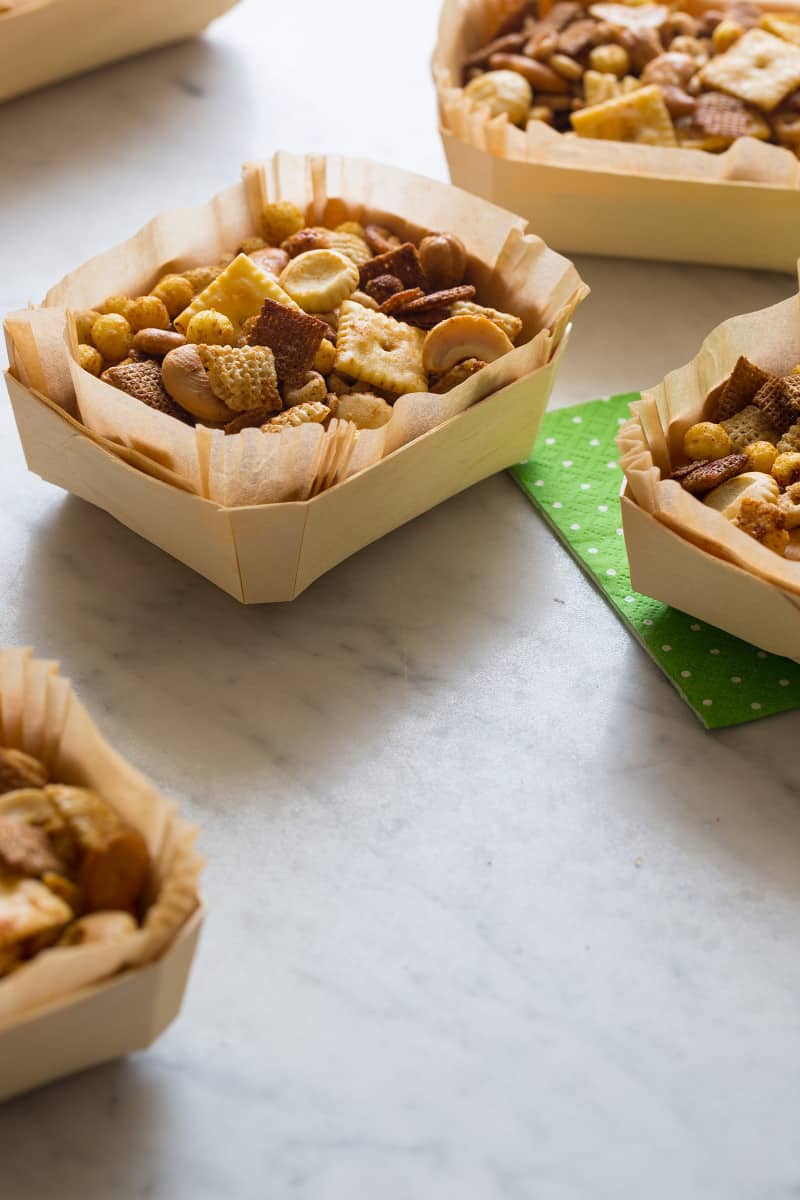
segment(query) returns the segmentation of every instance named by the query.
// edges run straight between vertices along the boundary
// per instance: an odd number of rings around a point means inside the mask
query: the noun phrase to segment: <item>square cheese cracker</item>
[[[784,98],[800,86],[800,48],[761,29],[752,29],[747,32],[724,54],[714,57],[700,71],[701,82],[707,87],[725,92],[768,112],[776,108]]]

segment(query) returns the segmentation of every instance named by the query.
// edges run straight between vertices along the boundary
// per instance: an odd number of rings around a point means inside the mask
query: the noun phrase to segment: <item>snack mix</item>
[[[693,495],[722,514],[737,527],[777,553],[793,560],[800,560],[800,365],[785,377],[770,374],[745,358],[740,356],[730,376],[711,392],[704,407],[709,418],[687,429],[683,439],[684,464],[673,470],[671,478]]]
[[[233,435],[252,427],[271,435],[308,423],[325,423],[334,418],[351,422],[359,429],[376,429],[389,421],[395,399],[410,392],[447,392],[490,362],[511,351],[523,327],[520,318],[476,303],[476,287],[466,282],[467,250],[456,235],[432,232],[415,244],[380,226],[349,221],[333,229],[307,225],[303,214],[290,202],[268,204],[263,216],[264,237],[247,238],[233,258],[162,277],[147,296],[110,296],[94,310],[73,313],[79,366],[148,406],[189,425],[204,424]]]
[[[140,833],[124,823],[102,797],[93,791],[51,782],[46,767],[38,760],[18,750],[0,747],[0,980],[47,947],[115,941],[135,931],[150,864],[148,849]]]
[[[800,146],[800,13],[767,11],[743,0],[694,16],[677,4],[607,2],[583,5],[575,0],[560,0],[548,8],[543,1],[523,4],[464,64],[465,94],[495,117],[502,115],[524,128],[530,120],[543,121],[560,132],[582,137],[720,152],[744,135],[778,144],[798,153]]]

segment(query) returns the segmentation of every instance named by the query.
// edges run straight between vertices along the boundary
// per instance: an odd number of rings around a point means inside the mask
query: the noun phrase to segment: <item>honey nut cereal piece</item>
[[[152,295],[161,301],[166,308],[169,318],[173,318],[191,303],[194,293],[191,284],[183,275],[172,273],[162,277],[152,289]]]
[[[735,448],[742,452],[745,447],[755,441],[768,441],[776,444],[780,435],[763,412],[751,404],[727,420],[720,422],[725,428]]]
[[[234,418],[224,425],[223,432],[225,436],[232,436],[241,432],[246,429],[251,428],[259,429],[275,415],[274,410],[269,408],[260,408],[247,411]]]
[[[199,345],[197,351],[201,362],[207,373],[212,392],[230,411],[239,412],[257,408],[273,408],[276,412],[282,407],[274,358],[271,349],[263,346],[251,346],[237,347]]]
[[[750,471],[728,480],[712,490],[703,499],[703,503],[719,512],[727,519],[733,521],[737,515],[742,502],[746,498],[755,499],[774,504],[778,502],[780,493],[776,481],[767,473]]]
[[[97,349],[87,344],[81,343],[77,349],[77,361],[80,367],[96,377],[100,375],[103,369],[103,357]]]
[[[156,329],[143,329],[136,333],[133,339],[133,350],[138,351],[153,357],[162,358],[171,350],[186,344],[187,339],[181,334],[170,330]]]
[[[169,313],[164,303],[156,295],[145,295],[137,298],[131,302],[126,317],[134,334],[145,328],[169,329],[171,323]]]
[[[597,22],[590,19],[584,19],[570,23],[558,36],[557,51],[573,59],[583,56],[586,52],[592,46],[597,29]]]
[[[182,421],[187,422],[187,413],[173,401],[163,386],[161,367],[151,360],[139,363],[120,364],[105,371],[102,377],[104,381],[138,400],[150,408]]]
[[[42,788],[49,781],[49,774],[45,765],[34,757],[18,749],[0,747],[0,795],[26,788]]]
[[[91,340],[95,347],[102,355],[105,361],[111,363],[119,362],[128,354],[131,348],[133,335],[128,321],[120,314],[111,313],[102,315],[93,323],[91,334]]]
[[[364,290],[370,281],[380,276],[391,275],[397,277],[406,289],[418,287],[424,291],[428,291],[428,283],[417,248],[411,243],[404,243],[384,254],[378,255],[360,269],[360,287]]]
[[[545,62],[560,49],[559,42],[559,35],[553,30],[542,27],[532,33],[522,48],[522,52],[526,57]]]
[[[400,319],[423,330],[431,330],[438,325],[449,319],[452,314],[451,309],[447,307],[426,309],[416,312],[405,311],[398,315]]]
[[[127,320],[130,307],[133,302],[130,297],[123,295],[113,295],[105,299],[98,307],[99,314],[106,315],[115,314],[122,315]]]
[[[263,235],[268,244],[279,247],[289,237],[303,228],[306,223],[302,213],[295,205],[287,201],[267,203],[262,215],[262,227]]]
[[[713,31],[711,37],[712,47],[715,54],[719,55],[724,53],[732,47],[745,33],[744,27],[735,21],[726,19],[720,22]],[[775,29],[770,31],[778,33]]]
[[[275,416],[266,424],[262,428],[263,432],[278,433],[285,429],[311,423],[322,423],[330,416],[331,410],[327,404],[319,401],[297,405]]]
[[[380,306],[390,297],[404,290],[404,284],[394,275],[382,275],[368,281],[365,288],[366,294]]]
[[[767,12],[762,15],[759,24],[762,29],[788,42],[800,46],[800,22],[796,13],[782,12]]]
[[[274,278],[262,270],[248,255],[238,255],[174,321],[175,327],[184,334],[193,316],[207,308],[227,316],[237,332],[245,319],[259,313],[265,299],[269,298],[277,302],[296,307],[295,303]]]
[[[800,420],[798,420],[784,433],[777,443],[777,453],[796,452],[800,452]]]
[[[387,254],[401,246],[402,240],[388,229],[373,223],[365,225],[364,236],[374,255],[379,256]]]
[[[423,347],[426,337],[420,330],[347,300],[342,306],[337,337],[336,370],[348,376],[396,394],[427,391],[427,378],[423,363]]]
[[[463,93],[472,103],[486,108],[490,117],[505,115],[512,124],[518,124],[525,119],[532,103],[532,90],[529,81],[515,70],[494,70],[479,76],[468,83]]]
[[[256,265],[268,275],[277,280],[289,261],[289,256],[284,249],[274,247],[268,247],[250,254],[251,258]]]
[[[589,53],[589,65],[593,71],[613,75],[620,79],[627,74],[630,68],[630,58],[626,49],[620,45],[614,43],[596,46]]]
[[[365,240],[365,231],[363,225],[357,221],[346,221],[337,225],[334,230],[335,233],[344,233],[353,235]]]
[[[732,454],[719,459],[697,463],[692,470],[685,472],[673,472],[672,479],[678,481],[684,489],[694,495],[702,495],[730,479],[744,472],[748,466],[748,458],[742,454]]]
[[[329,234],[329,248],[349,259],[359,268],[372,259],[373,255],[370,247],[363,237],[355,234],[346,232],[335,231]]]
[[[314,371],[310,371],[304,380],[292,387],[286,386],[283,393],[284,404],[286,408],[313,402],[325,401],[328,391],[325,380],[322,375]]]
[[[321,227],[306,227],[297,232],[283,242],[281,248],[290,259],[313,250],[330,248],[330,231]]]
[[[72,314],[74,320],[77,338],[79,343],[91,344],[91,334],[92,328],[95,322],[101,314],[94,310],[87,309],[75,311]]]
[[[231,413],[225,404],[214,394],[205,368],[200,358],[198,347],[192,343],[167,353],[162,365],[162,382],[170,397],[187,413],[199,421],[207,424],[226,423],[231,420]]]
[[[383,398],[367,392],[357,392],[337,397],[331,397],[328,402],[331,408],[332,415],[342,420],[350,421],[359,429],[377,429],[388,423],[392,414],[392,408]]]
[[[194,314],[186,327],[185,334],[186,340],[195,344],[218,345],[233,345],[237,342],[238,334],[231,320],[224,314],[213,309],[204,309]]]
[[[753,398],[758,390],[770,377],[768,373],[742,355],[737,361],[731,374],[725,382],[711,413],[711,418],[721,423],[730,418],[752,403]]]
[[[462,383],[487,365],[483,360],[472,358],[458,363],[437,380],[431,389],[434,394],[445,394]]]
[[[784,389],[784,379],[773,377],[765,382],[753,398],[753,404],[762,411],[772,426],[781,434],[785,433],[794,423],[798,417],[798,412],[789,399]]]
[[[772,443],[765,441],[757,441],[745,446],[744,451],[748,459],[750,471],[770,474],[779,450]]]
[[[313,369],[324,376],[329,375],[334,369],[336,357],[336,348],[332,341],[326,336],[320,344],[315,356],[313,363]]]
[[[430,234],[423,238],[419,245],[419,258],[430,287],[436,291],[456,287],[462,284],[467,266],[467,251],[461,239],[450,233]]]
[[[792,530],[800,528],[800,483],[794,483],[789,485],[785,492],[777,497],[777,503],[783,515],[785,528]]]
[[[740,99],[717,92],[702,93],[697,99],[693,116],[693,123],[710,137],[724,139],[731,142],[738,138],[748,136],[763,140],[769,138],[771,130],[768,123],[761,114],[747,107]]]
[[[583,79],[583,88],[586,106],[590,107],[601,103],[623,94],[620,83],[613,75],[592,70],[586,70]]]
[[[571,117],[572,126],[579,136],[661,146],[677,146],[675,130],[658,86],[648,86],[626,95],[621,96],[573,113]]]
[[[492,79],[512,73],[526,81],[535,92],[566,93],[570,91],[569,82],[547,64],[519,55],[494,55],[491,61],[492,72],[481,76],[464,90],[473,97],[478,94],[478,86],[483,80]],[[511,121],[516,124],[526,116],[531,104],[527,104],[524,110]],[[492,116],[500,115],[493,107]]]
[[[447,372],[458,363],[467,359],[480,359],[488,363],[496,360],[513,349],[511,341],[494,322],[483,316],[462,315],[453,317],[437,325],[427,336],[424,343],[423,362],[426,371],[437,374]]]
[[[386,299],[379,307],[379,311],[385,315],[393,315],[403,309],[410,303],[419,299],[424,298],[425,294],[421,288],[409,288],[393,294]]]
[[[238,248],[236,253],[243,253],[251,255],[263,249],[267,248],[267,243],[264,238],[255,235],[243,239]]]
[[[783,554],[789,541],[789,535],[785,528],[784,514],[778,506],[757,499],[745,498],[741,503],[736,517],[733,523],[740,529],[769,549],[781,555]]]
[[[452,306],[452,316],[466,315],[486,317],[501,329],[512,343],[515,344],[522,330],[523,324],[522,320],[515,315],[500,311],[496,309],[469,301],[459,301]]]
[[[767,112],[776,108],[786,96],[800,86],[800,48],[762,30],[752,29],[743,35],[726,53],[713,57],[701,70],[700,77],[706,87],[726,92]]]
[[[304,378],[312,366],[323,340],[330,332],[325,321],[296,309],[292,309],[267,299],[248,332],[248,344],[267,346],[273,353],[278,379],[282,382],[294,383]]]
[[[197,295],[204,291],[212,282],[222,274],[224,268],[218,265],[208,265],[210,266],[192,268],[182,273],[184,277],[192,288],[193,295]]]
[[[647,64],[642,72],[641,79],[642,85],[655,84],[662,87],[673,86],[684,89],[697,71],[696,63],[692,57],[671,50],[653,59]]]
[[[692,461],[720,459],[731,453],[733,449],[732,443],[726,430],[721,425],[710,422],[701,422],[690,427],[684,435],[683,442],[684,455]]]
[[[783,452],[778,454],[773,465],[771,473],[782,489],[800,481],[800,452]]]
[[[280,285],[304,311],[314,313],[326,312],[336,308],[356,290],[359,280],[359,270],[351,260],[332,250],[313,250],[305,253],[291,260],[280,276]]]

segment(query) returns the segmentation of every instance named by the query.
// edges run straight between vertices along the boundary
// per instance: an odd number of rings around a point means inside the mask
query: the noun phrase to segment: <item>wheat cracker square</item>
[[[278,377],[282,381],[292,382],[304,378],[311,369],[317,352],[323,339],[331,333],[329,326],[320,319],[267,298],[248,332],[247,340],[250,345],[261,345],[271,348]]]
[[[396,394],[428,391],[428,380],[422,364],[422,354],[425,337],[424,331],[347,300],[341,307],[337,338],[336,371]]]
[[[776,108],[785,97],[800,86],[800,48],[761,29],[750,29],[724,54],[713,57],[701,70],[700,77],[704,86],[726,92],[769,113]]]

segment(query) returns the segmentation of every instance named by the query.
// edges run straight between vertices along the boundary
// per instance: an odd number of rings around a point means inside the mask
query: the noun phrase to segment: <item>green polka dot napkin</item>
[[[629,414],[628,405],[640,395],[627,394],[546,413],[533,459],[511,470],[513,477],[706,727],[714,729],[743,723],[800,706],[800,664],[771,655],[631,589],[618,496],[622,480],[614,438]]]

